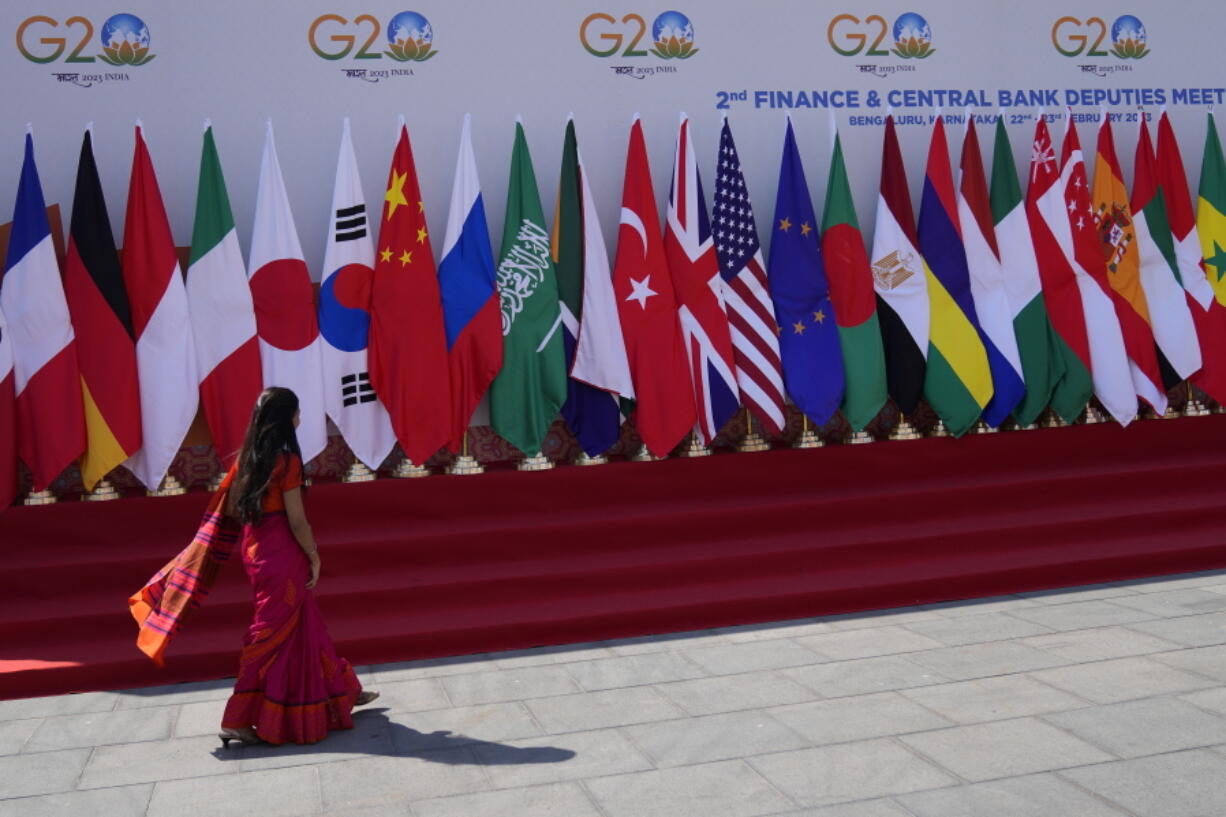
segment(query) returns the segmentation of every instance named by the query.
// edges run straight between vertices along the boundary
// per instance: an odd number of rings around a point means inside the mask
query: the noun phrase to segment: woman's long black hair
[[[293,420],[299,408],[299,400],[292,390],[282,387],[269,387],[262,392],[256,402],[238,458],[238,467],[231,490],[230,511],[242,524],[255,524],[262,518],[262,506],[277,459],[284,454],[301,455]]]

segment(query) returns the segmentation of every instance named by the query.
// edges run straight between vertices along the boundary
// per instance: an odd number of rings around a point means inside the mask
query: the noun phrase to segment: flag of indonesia
[[[85,449],[85,432],[81,388],[75,341],[34,158],[32,137],[28,132],[25,139],[25,153],[0,291],[0,305],[10,324],[19,455],[33,472],[34,490],[45,490],[61,471]]]
[[[313,290],[291,211],[276,153],[272,125],[269,120],[261,167],[249,263],[249,281],[254,301],[264,385],[287,387],[294,391],[299,399],[300,423],[297,433],[303,461],[308,462],[324,450],[327,440],[319,335]]]
[[[157,488],[167,473],[195,417],[199,405],[197,369],[185,287],[158,184],[141,126],[138,122],[124,231],[123,275],[131,306],[140,388],[142,447],[125,463],[148,488]]]
[[[195,218],[186,284],[200,375],[200,395],[215,448],[224,468],[228,468],[241,447],[254,403],[260,393],[262,381],[253,302],[211,126],[205,128]]]
[[[16,493],[17,462],[15,416],[15,394],[13,370],[13,353],[10,333],[2,311],[0,311],[0,512],[14,501]]]

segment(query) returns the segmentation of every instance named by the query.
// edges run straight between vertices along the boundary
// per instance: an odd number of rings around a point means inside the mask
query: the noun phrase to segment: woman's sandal
[[[228,728],[223,728],[218,734],[224,748],[227,750],[231,741],[236,741],[243,745],[254,745],[264,743],[251,728],[242,728],[238,729]]]
[[[363,690],[355,700],[355,706],[364,706],[376,700],[380,695],[379,691],[371,690]]]

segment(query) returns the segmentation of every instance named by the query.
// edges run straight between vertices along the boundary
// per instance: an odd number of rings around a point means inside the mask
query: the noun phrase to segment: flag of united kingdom
[[[721,276],[686,116],[682,113],[677,139],[665,238],[665,250],[679,305],[679,315],[698,413],[696,432],[704,445],[712,440],[737,409],[739,402],[732,341],[724,300],[724,282]]]

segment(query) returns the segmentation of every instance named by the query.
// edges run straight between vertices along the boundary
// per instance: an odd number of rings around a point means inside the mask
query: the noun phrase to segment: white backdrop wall
[[[436,253],[440,249],[462,116],[472,112],[475,146],[495,248],[500,236],[515,115],[523,114],[546,210],[553,210],[565,116],[572,111],[611,250],[617,224],[628,124],[634,112],[642,113],[659,204],[665,204],[678,111],[689,112],[709,200],[721,113],[730,117],[762,233],[773,208],[786,107],[776,91],[789,92],[812,195],[820,213],[828,161],[828,105],[836,104],[861,224],[870,243],[880,162],[881,117],[892,92],[896,115],[917,117],[900,131],[913,197],[918,199],[934,101],[911,92],[954,92],[971,97],[989,163],[992,118],[1003,94],[1021,105],[1004,109],[1017,160],[1024,175],[1039,97],[1057,114],[1071,100],[1077,114],[1096,114],[1095,92],[1111,91],[1118,150],[1130,181],[1138,100],[1155,116],[1163,100],[1169,106],[1195,191],[1209,103],[1222,104],[1226,74],[1221,65],[1217,0],[1184,0],[1147,11],[1100,0],[1075,5],[1059,0],[1006,4],[929,0],[920,6],[883,2],[822,3],[774,0],[753,6],[732,0],[691,0],[677,7],[640,1],[592,4],[561,0],[415,2],[411,9],[430,21],[433,55],[421,62],[392,60],[386,30],[405,5],[384,0],[206,0],[117,4],[108,0],[8,0],[0,13],[0,88],[0,221],[11,217],[26,122],[34,126],[36,151],[47,201],[62,204],[67,224],[83,125],[93,120],[96,153],[116,235],[121,237],[135,119],[142,118],[178,245],[190,243],[203,119],[212,119],[244,251],[249,243],[265,119],[271,116],[296,219],[313,276],[319,279],[342,116],[350,116],[369,207],[381,205],[398,114],[406,115]],[[108,20],[123,12],[144,22],[146,63],[110,65],[101,59]],[[691,22],[689,56],[664,59],[651,52],[653,22],[675,8]],[[928,56],[899,57],[893,29],[906,29],[910,12],[922,17],[927,29],[910,19]],[[1143,23],[1145,56],[1127,57],[1131,29],[1129,12]],[[962,126],[949,126],[951,156],[956,166]],[[966,100],[944,96],[944,113],[960,116]],[[1081,123],[1082,142],[1092,155],[1096,124]]]

